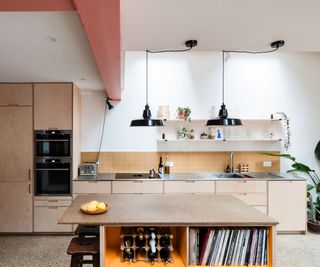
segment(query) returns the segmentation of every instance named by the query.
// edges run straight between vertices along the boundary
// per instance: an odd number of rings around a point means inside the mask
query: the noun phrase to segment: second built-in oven
[[[67,158],[72,157],[72,131],[66,130],[36,130],[35,133],[35,154],[36,158]]]
[[[50,159],[46,159],[36,159],[35,166],[35,195],[71,195],[71,186],[72,164],[72,160],[67,158],[54,159],[54,158]]]

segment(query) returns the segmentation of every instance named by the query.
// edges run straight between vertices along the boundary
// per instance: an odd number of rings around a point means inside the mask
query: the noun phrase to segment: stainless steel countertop
[[[193,180],[197,180],[202,181],[200,180],[231,181],[237,181],[241,180],[250,181],[256,181],[260,180],[265,181],[304,181],[307,179],[300,177],[294,177],[286,173],[281,173],[273,172],[268,173],[264,172],[258,173],[247,173],[255,178],[223,178],[215,177],[219,173],[209,172],[199,172],[197,173],[176,173],[166,174],[162,175],[162,178],[153,179],[151,178],[146,179],[144,178],[139,178],[127,179],[115,178],[116,174],[114,173],[100,173],[95,176],[79,176],[73,180],[76,181],[131,181],[135,180],[150,181],[174,181]]]

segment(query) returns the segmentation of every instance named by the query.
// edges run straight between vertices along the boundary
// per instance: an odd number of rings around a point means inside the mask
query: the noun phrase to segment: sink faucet
[[[234,173],[234,152],[230,152],[230,167],[231,173]]]

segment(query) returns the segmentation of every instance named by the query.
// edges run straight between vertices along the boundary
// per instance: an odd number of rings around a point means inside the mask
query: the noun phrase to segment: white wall
[[[320,138],[320,107],[318,103],[320,99],[320,53],[288,53],[278,52],[273,54],[259,55],[245,55],[231,54],[225,63],[226,79],[225,85],[226,91],[225,101],[230,115],[242,118],[267,118],[272,112],[283,111],[289,116],[292,132],[292,146],[289,152],[296,156],[299,160],[318,168],[313,152],[316,144]],[[152,54],[149,58],[149,102],[154,118],[157,113],[158,106],[162,104],[170,104],[170,110],[173,117],[177,106],[189,106],[192,110],[192,118],[209,118],[211,114],[211,107],[214,105],[217,113],[221,103],[221,53],[191,52],[193,53],[161,54]],[[145,102],[145,60],[143,52],[128,52],[126,56],[125,83],[121,103],[115,103],[115,108],[108,112],[102,151],[157,151],[157,128],[129,128],[130,121],[141,117]],[[104,107],[104,100],[105,92],[86,92],[82,94],[82,151],[98,151]],[[283,170],[288,169],[288,161],[283,161]]]

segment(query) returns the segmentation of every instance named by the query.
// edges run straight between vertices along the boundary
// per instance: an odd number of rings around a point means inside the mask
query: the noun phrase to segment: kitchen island
[[[100,260],[101,266],[109,267],[114,266],[125,266],[126,262],[120,261],[120,239],[121,227],[170,227],[175,236],[174,243],[175,249],[173,253],[174,263],[172,266],[190,266],[189,247],[190,247],[189,232],[191,228],[238,229],[265,228],[268,232],[268,263],[266,266],[274,266],[274,258],[275,230],[277,223],[275,220],[253,208],[235,197],[228,195],[157,195],[151,194],[147,195],[127,194],[110,194],[106,195],[96,195],[94,200],[106,202],[110,207],[107,213],[99,215],[88,215],[84,214],[79,210],[82,204],[93,200],[92,196],[88,195],[81,195],[76,198],[71,205],[59,220],[59,224],[94,224],[100,226]],[[134,266],[147,266],[151,263],[147,263],[139,261]]]

